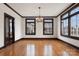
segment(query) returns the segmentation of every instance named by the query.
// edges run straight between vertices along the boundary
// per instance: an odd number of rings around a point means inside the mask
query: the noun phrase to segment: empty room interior
[[[0,56],[79,56],[79,3],[0,3]]]

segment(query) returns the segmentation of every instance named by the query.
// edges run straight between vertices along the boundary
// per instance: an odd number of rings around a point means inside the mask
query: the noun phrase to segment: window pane
[[[45,23],[45,27],[44,25],[45,29],[45,32],[44,30],[45,34],[52,34],[52,23]]]
[[[71,18],[71,36],[74,36],[79,37],[79,14],[77,15],[76,15],[72,17]]]
[[[43,20],[46,22],[52,22],[52,20]]]
[[[6,38],[10,37],[9,36],[8,33],[9,35],[9,25],[8,27],[9,23],[9,20],[8,19],[10,18],[6,17]]]
[[[34,20],[27,20],[27,22],[34,22]]]
[[[62,16],[62,19],[66,17],[68,17],[68,13],[66,13],[66,14]]]
[[[27,34],[34,34],[34,23],[27,23]]]
[[[64,35],[68,35],[68,19],[64,19],[66,20],[62,20],[62,34]]]
[[[12,38],[12,19],[8,20],[10,21],[10,38]]]
[[[77,16],[77,35],[79,38],[79,13]]]
[[[77,35],[76,30],[76,16],[72,16],[74,17],[71,17],[71,36],[76,36]]]
[[[62,20],[62,29],[61,27],[62,31],[62,34],[64,34],[64,28],[63,30],[64,26],[64,20]]]
[[[79,7],[77,7],[71,11],[70,14],[73,14],[79,11]]]

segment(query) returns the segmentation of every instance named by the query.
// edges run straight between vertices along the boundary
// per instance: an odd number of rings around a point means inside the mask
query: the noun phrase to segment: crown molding
[[[5,5],[17,14],[21,17],[24,18],[29,17],[27,16],[23,16],[15,10],[9,5],[6,3],[3,4]],[[54,18],[56,18],[68,9],[75,4],[77,3],[72,3],[72,4],[68,6],[65,10],[61,12],[56,16],[51,16]]]
[[[5,5],[13,11],[18,15],[21,17],[24,17],[21,15],[16,11],[9,5],[6,3],[3,4]]]
[[[39,17],[37,16],[23,16],[23,18],[32,17]],[[56,18],[56,16],[40,16],[43,17],[49,17]]]
[[[72,6],[76,4],[77,3],[73,3],[70,5],[65,9],[56,16],[56,18],[60,15],[67,10]]]

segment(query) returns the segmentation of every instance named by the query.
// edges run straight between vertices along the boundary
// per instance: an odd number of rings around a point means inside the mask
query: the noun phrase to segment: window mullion
[[[69,17],[68,18],[68,36],[70,36],[70,31],[71,33],[70,27],[71,29],[71,22],[69,21],[71,21],[70,17]],[[70,12],[68,12],[68,16],[71,16],[70,15]]]

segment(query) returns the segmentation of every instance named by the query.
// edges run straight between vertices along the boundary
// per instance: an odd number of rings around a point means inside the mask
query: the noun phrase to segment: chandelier
[[[41,7],[38,7],[39,13],[39,14],[36,18],[37,23],[38,22],[42,22],[43,21],[43,17],[40,15],[40,11]]]

